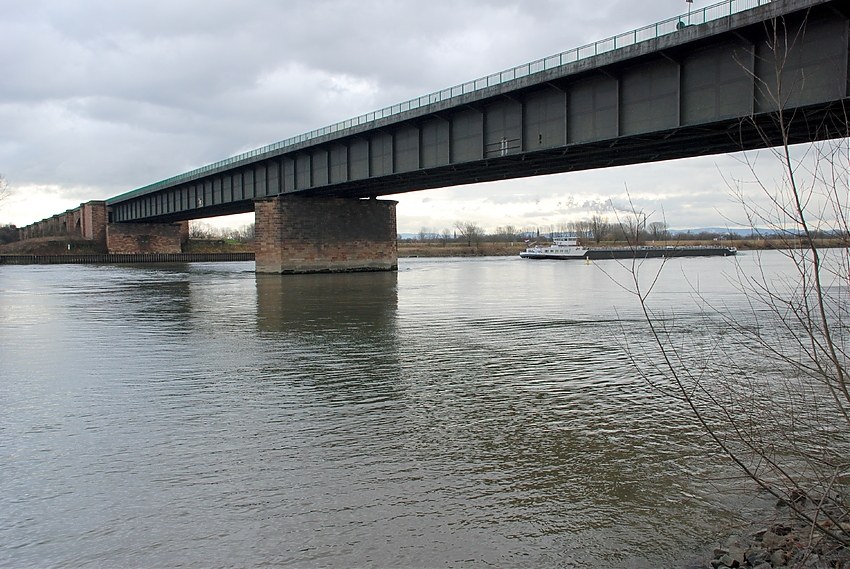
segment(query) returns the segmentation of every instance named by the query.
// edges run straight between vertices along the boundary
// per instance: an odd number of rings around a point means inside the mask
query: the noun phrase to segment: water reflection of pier
[[[303,275],[257,275],[257,328],[266,345],[274,347],[273,353],[267,353],[266,364],[272,374],[309,383],[326,391],[330,399],[346,403],[393,399],[397,396],[399,369],[397,334],[397,272],[375,272],[370,273]]]

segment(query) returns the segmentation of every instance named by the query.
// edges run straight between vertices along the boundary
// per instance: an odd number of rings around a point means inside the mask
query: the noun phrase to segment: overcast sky
[[[104,199],[256,147],[686,12],[685,0],[515,0],[326,0],[61,0],[0,0],[0,168],[14,194],[0,206],[0,222],[25,225],[94,199]],[[397,196],[399,232],[439,231],[461,220],[472,220],[491,230],[505,224],[526,227],[553,225],[591,215],[600,203],[623,203],[626,187],[638,208],[662,213],[672,227],[726,226],[740,218],[721,173],[737,172],[740,157],[721,156],[417,192]],[[235,226],[252,220],[244,216],[226,222]],[[694,10],[711,4],[695,0]]]

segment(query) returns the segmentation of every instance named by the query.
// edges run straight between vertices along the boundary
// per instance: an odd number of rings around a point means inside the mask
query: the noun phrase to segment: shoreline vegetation
[[[401,238],[398,242],[398,258],[439,257],[515,256],[533,243],[543,244],[550,243],[547,239],[533,240],[527,243],[523,241],[506,242],[500,241],[481,241],[477,243],[459,242],[426,242]],[[94,243],[81,239],[48,237],[9,243],[0,246],[0,255],[61,255],[102,254]],[[752,238],[713,240],[686,240],[673,238],[662,240],[644,240],[641,245],[667,246],[674,245],[703,245],[736,247],[739,251],[787,249],[796,245],[785,238]],[[191,239],[183,251],[187,253],[231,253],[254,252],[253,242],[224,239]],[[847,243],[843,239],[823,238],[817,245],[823,248],[846,247]],[[587,242],[588,247],[629,246],[626,241]]]

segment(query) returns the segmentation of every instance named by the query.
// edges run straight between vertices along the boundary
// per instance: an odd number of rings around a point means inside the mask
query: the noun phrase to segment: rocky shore
[[[704,566],[711,569],[740,568],[768,569],[785,568],[826,569],[850,569],[850,549],[827,539],[802,522],[787,519],[741,536],[732,536],[720,547],[714,549],[713,558]],[[834,530],[850,536],[850,519]]]

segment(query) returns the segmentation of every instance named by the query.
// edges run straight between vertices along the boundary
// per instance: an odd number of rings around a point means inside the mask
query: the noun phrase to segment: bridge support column
[[[139,223],[131,223],[111,223],[106,226],[106,245],[109,253],[182,253],[183,246],[188,240],[188,222],[165,224]]]
[[[106,201],[90,201],[80,205],[78,218],[77,232],[85,239],[93,241],[101,251],[106,251],[106,232],[108,216]]]
[[[397,270],[396,201],[369,199],[321,198],[294,196],[280,196],[255,201],[256,272],[261,273],[310,273]]]

